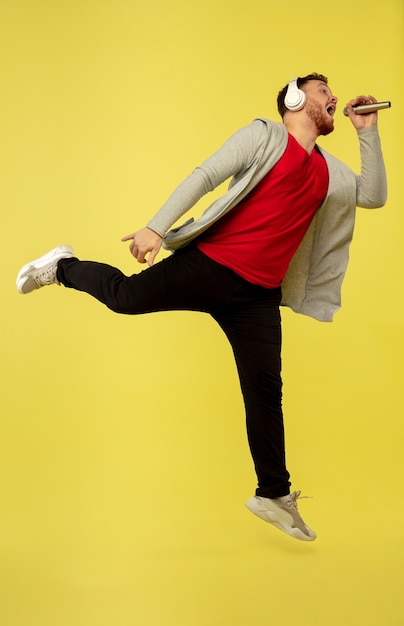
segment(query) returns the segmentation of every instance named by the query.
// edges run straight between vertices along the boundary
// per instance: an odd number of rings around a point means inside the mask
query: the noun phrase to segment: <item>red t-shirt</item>
[[[310,155],[290,134],[287,147],[283,155],[273,168],[245,198],[212,226],[197,241],[198,248],[209,257],[232,270],[248,281],[269,288],[275,288],[281,284],[289,264],[303,237],[315,213],[327,194],[329,178],[326,162],[318,150],[314,149]]]

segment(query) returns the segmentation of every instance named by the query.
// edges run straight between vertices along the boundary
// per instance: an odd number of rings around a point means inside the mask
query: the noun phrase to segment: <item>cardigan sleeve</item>
[[[358,135],[360,144],[361,164],[361,172],[357,179],[357,206],[363,208],[377,208],[381,207],[386,203],[387,197],[387,185],[386,174],[382,152],[380,139],[377,126],[371,126],[371,127],[359,130]]]
[[[258,125],[263,125],[259,122],[254,122],[236,132],[224,143],[222,147],[197,168],[179,185],[152,219],[147,223],[148,227],[162,236],[189,210],[206,194],[214,189],[231,177],[248,168],[254,157],[257,138]]]

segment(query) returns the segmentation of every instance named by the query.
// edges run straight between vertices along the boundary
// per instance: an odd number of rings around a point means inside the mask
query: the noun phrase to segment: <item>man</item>
[[[48,284],[59,284],[88,293],[116,312],[130,314],[169,310],[191,310],[209,313],[225,332],[233,349],[245,405],[248,439],[258,479],[256,493],[246,504],[253,513],[297,539],[311,541],[317,536],[303,521],[297,509],[298,490],[290,493],[290,477],[286,468],[282,407],[280,303],[322,321],[331,321],[340,304],[340,291],[348,260],[348,248],[352,237],[356,206],[371,208],[382,206],[386,200],[386,180],[377,127],[377,114],[356,115],[352,107],[356,104],[376,102],[372,96],[360,96],[347,103],[348,115],[358,134],[362,163],[360,176],[316,145],[317,138],[333,131],[337,101],[323,75],[311,74],[290,82],[278,95],[278,109],[282,117],[282,124],[259,118],[237,132],[179,186],[145,228],[124,237],[121,241],[130,241],[130,251],[139,263],[148,263],[149,269],[129,278],[108,265],[78,260],[69,246],[61,246],[23,267],[17,276],[17,288],[23,294]],[[215,188],[230,177],[229,191],[209,207],[199,219],[189,221],[179,228],[169,230],[203,195]],[[153,264],[162,245],[175,253],[159,263]]]

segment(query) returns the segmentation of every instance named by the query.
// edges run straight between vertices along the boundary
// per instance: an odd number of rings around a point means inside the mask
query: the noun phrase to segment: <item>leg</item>
[[[244,282],[238,293],[238,305],[233,297],[231,306],[215,312],[213,316],[225,332],[232,346],[238,370],[246,411],[247,430],[250,447],[258,479],[258,488],[255,494],[268,498],[276,498],[289,494],[289,475],[285,463],[285,450],[282,406],[281,355],[281,328],[279,307],[280,297],[280,290],[269,290]]]
[[[232,345],[238,369],[246,410],[248,437],[258,479],[258,487],[255,494],[246,504],[247,508],[256,515],[294,538],[305,541],[314,541],[317,534],[303,522],[297,508],[297,501],[301,491],[290,492],[289,474],[285,464],[284,430],[281,400],[282,396],[281,365],[281,330],[279,306],[281,290],[266,290],[244,282],[237,294],[233,295],[231,308],[226,308],[215,312],[214,316],[225,332]],[[240,300],[237,306],[236,295]]]
[[[284,436],[281,402],[281,336],[279,306],[280,290],[268,290],[248,283],[226,268],[214,262],[193,247],[180,252],[138,275],[126,277],[117,269],[103,264],[77,260],[70,246],[61,246],[22,267],[17,277],[17,289],[23,295],[44,286],[58,283],[88,293],[119,313],[137,314],[162,310],[193,310],[209,312],[224,330],[232,345],[238,369],[246,408],[248,436],[258,478],[257,494],[245,504],[256,515],[298,539],[315,540],[315,533],[305,525],[297,511],[296,501],[300,492],[289,493],[289,475],[285,466]]]
[[[248,283],[226,268],[214,262],[193,246],[177,253],[139,274],[127,277],[118,270],[108,265],[74,259],[59,260],[57,276],[59,281],[66,286],[87,292],[118,313],[137,314],[166,310],[193,310],[210,312],[223,329],[233,348],[246,408],[247,430],[251,450],[258,478],[258,495],[275,498],[289,493],[289,475],[285,466],[284,436],[281,400],[282,392],[280,351],[281,345],[280,315],[279,310],[280,290],[270,290]]]
[[[138,314],[168,310],[191,310],[207,312],[213,307],[221,306],[230,296],[238,284],[239,279],[234,273],[213,261],[193,246],[180,251],[138,274],[127,277],[119,270],[111,266],[90,261],[80,261],[74,258],[59,260],[57,272],[57,280],[67,287],[86,292],[105,304],[109,308],[117,313]]]

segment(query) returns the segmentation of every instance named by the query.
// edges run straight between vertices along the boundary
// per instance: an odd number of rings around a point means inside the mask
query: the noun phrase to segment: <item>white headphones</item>
[[[288,87],[287,92],[285,96],[284,103],[287,109],[293,111],[297,111],[301,110],[304,106],[306,102],[306,95],[302,90],[298,88],[297,83],[297,78],[290,80]]]

